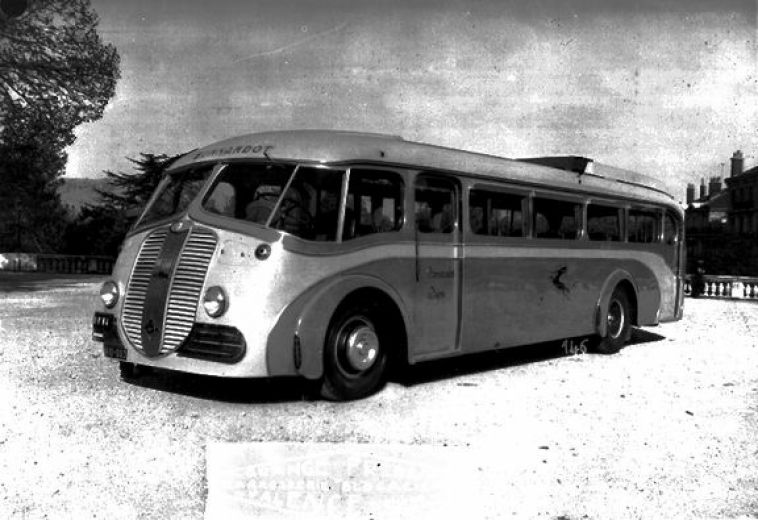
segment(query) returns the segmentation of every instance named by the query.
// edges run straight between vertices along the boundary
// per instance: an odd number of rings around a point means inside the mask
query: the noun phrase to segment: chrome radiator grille
[[[215,233],[207,229],[194,227],[191,231],[182,251],[173,277],[169,294],[161,353],[173,351],[177,349],[188,335],[192,328],[198,303],[204,282],[208,266],[215,249],[217,240]]]
[[[160,354],[166,354],[177,349],[187,337],[193,326],[196,308],[199,300],[210,260],[216,248],[217,240],[215,233],[205,228],[193,227],[183,245],[171,281],[167,298],[166,312],[163,321]],[[139,253],[126,291],[122,316],[122,322],[129,341],[139,350],[143,350],[142,337],[142,327],[143,311],[150,283],[169,230],[164,227],[150,234],[144,242]]]

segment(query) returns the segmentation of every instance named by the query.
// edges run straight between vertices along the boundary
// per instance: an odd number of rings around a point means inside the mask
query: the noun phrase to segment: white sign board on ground
[[[467,448],[424,445],[264,442],[259,443],[210,443],[206,450],[208,494],[205,515],[206,520],[261,519],[268,520],[297,518],[320,519],[390,519],[443,517],[480,518],[493,515],[506,499],[502,494],[502,473],[489,465],[487,455]]]

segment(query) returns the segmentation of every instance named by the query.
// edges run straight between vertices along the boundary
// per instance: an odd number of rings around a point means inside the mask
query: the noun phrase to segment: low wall
[[[69,273],[74,274],[110,274],[113,267],[114,259],[110,257],[90,256],[45,254],[13,253],[0,253],[0,271]]]
[[[758,300],[758,278],[754,277],[710,275],[703,275],[703,290],[699,297],[704,297],[728,299],[753,299]],[[693,276],[689,274],[685,280],[685,296],[692,296]]]

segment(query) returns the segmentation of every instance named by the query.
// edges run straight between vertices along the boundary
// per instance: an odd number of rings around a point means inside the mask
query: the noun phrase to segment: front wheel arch
[[[379,290],[366,288],[357,290],[345,297],[335,310],[328,326],[323,348],[323,376],[321,380],[321,396],[331,400],[350,400],[368,396],[381,388],[390,369],[405,361],[407,344],[404,324],[399,310],[391,298]]]

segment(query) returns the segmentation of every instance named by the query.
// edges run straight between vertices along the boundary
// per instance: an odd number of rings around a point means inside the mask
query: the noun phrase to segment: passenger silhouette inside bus
[[[280,186],[259,186],[256,191],[252,202],[247,205],[245,212],[245,219],[260,224],[265,224],[274,208],[280,192]]]
[[[272,226],[276,228],[303,238],[312,238],[313,222],[309,209],[308,197],[305,188],[301,186],[297,186],[293,183],[287,191],[281,201],[277,213],[272,221]]]
[[[439,211],[435,213],[431,220],[431,224],[432,232],[437,233],[449,233],[453,230],[454,222],[452,211],[452,205],[449,203],[445,203]]]

